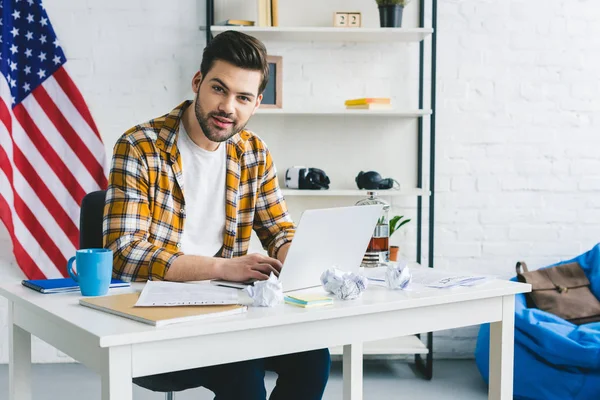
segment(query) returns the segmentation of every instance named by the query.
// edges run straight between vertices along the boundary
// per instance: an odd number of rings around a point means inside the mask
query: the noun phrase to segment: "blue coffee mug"
[[[76,255],[70,258],[68,262],[67,270],[72,279],[79,283],[80,289],[83,296],[101,296],[107,294],[111,282],[112,274],[113,253],[111,249],[92,248],[77,250]],[[73,262],[76,261],[76,272],[73,271]]]

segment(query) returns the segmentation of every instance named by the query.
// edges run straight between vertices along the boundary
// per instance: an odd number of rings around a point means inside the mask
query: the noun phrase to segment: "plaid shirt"
[[[177,147],[178,128],[184,111],[191,102],[186,101],[168,114],[132,128],[123,134],[115,145],[104,212],[103,229],[104,246],[113,250],[113,277],[130,281],[163,280],[169,267],[177,257],[183,254],[179,249],[185,222],[185,203],[181,157]],[[252,228],[271,257],[276,257],[279,248],[292,239],[295,231],[278,183],[275,166],[264,142],[252,133],[244,130],[225,142],[227,155],[226,192],[226,218],[221,257],[228,258],[241,256],[247,254]]]

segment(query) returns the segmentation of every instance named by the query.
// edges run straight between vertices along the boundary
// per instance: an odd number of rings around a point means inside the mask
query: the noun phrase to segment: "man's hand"
[[[282,264],[279,260],[256,253],[229,259],[219,259],[218,274],[220,279],[237,282],[244,282],[252,279],[265,280],[269,278],[272,271],[278,277],[282,267]]]

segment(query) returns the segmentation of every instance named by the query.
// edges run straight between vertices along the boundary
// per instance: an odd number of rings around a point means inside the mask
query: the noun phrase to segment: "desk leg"
[[[31,334],[14,324],[14,303],[9,301],[8,305],[9,315],[9,321],[8,325],[9,333],[9,400],[31,400]]]
[[[362,400],[363,392],[363,343],[359,342],[343,346],[343,400]]]
[[[101,379],[101,384],[102,400],[132,400],[133,396],[132,367],[131,346],[121,346],[106,349],[106,360],[104,370]]]
[[[490,328],[489,391],[488,400],[512,400],[513,396],[513,379],[514,357],[514,321],[515,297],[511,295],[502,297],[502,321],[491,323]]]

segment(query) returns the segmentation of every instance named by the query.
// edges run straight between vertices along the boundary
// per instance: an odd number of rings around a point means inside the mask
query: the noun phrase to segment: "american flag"
[[[11,237],[16,262],[28,278],[34,279],[66,276],[66,263],[79,246],[79,211],[82,198],[86,193],[106,187],[106,164],[104,147],[96,126],[81,94],[65,69],[66,58],[40,0],[1,0],[0,75],[0,217]]]

